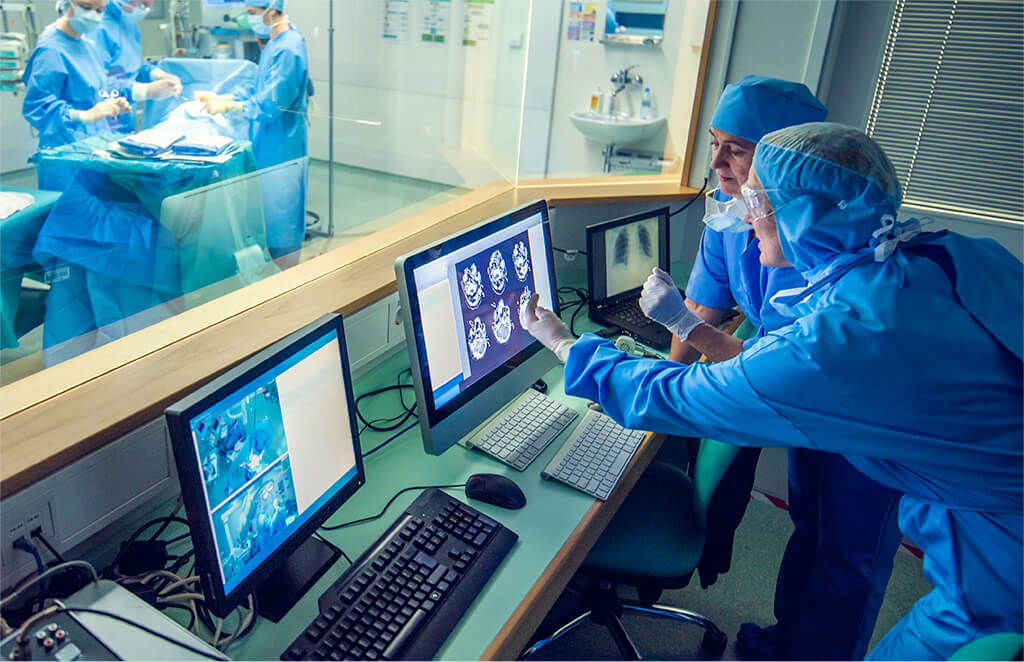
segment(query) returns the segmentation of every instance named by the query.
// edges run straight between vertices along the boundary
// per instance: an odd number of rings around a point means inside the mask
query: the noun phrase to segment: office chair
[[[702,440],[692,481],[681,468],[667,462],[654,461],[633,489],[585,560],[578,574],[590,580],[582,600],[589,610],[530,647],[521,655],[522,660],[569,632],[589,619],[607,628],[625,660],[642,659],[640,654],[623,627],[619,617],[625,611],[663,617],[698,625],[705,630],[701,648],[702,659],[719,659],[724,651],[727,638],[710,620],[699,614],[670,606],[655,604],[663,590],[681,588],[687,585],[701,557],[705,539],[707,510],[711,497],[739,449],[714,440]],[[620,599],[616,590],[620,584],[637,588],[639,600]]]
[[[1020,660],[1024,651],[1024,636],[1016,633],[999,633],[984,636],[963,646],[951,656],[949,660],[961,661],[974,660]]]

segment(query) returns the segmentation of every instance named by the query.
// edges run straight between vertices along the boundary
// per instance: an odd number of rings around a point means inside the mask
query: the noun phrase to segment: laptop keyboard
[[[637,299],[629,299],[605,306],[601,310],[602,316],[606,319],[634,335],[642,342],[657,349],[667,349],[671,343],[671,333],[663,326],[647,317],[640,307]]]

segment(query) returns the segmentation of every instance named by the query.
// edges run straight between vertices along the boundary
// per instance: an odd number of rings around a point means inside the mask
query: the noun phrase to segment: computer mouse
[[[466,481],[465,492],[467,497],[507,509],[521,509],[526,503],[526,497],[517,484],[509,478],[497,474],[483,473],[471,475]]]

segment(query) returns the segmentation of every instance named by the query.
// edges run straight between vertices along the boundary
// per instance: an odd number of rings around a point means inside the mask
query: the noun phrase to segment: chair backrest
[[[1021,652],[1024,645],[1024,635],[1013,633],[998,633],[984,636],[963,646],[951,656],[949,660],[1021,660]]]
[[[708,507],[712,497],[719,483],[739,451],[740,447],[709,439],[702,439],[693,472],[694,500],[695,513],[701,526],[706,528]]]

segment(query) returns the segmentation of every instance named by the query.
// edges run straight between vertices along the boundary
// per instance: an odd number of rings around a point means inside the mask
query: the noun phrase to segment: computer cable
[[[171,523],[176,520],[167,519],[155,533],[150,538],[150,540],[154,540],[158,539]],[[178,496],[174,510],[171,512],[169,517],[176,517],[183,506],[183,499],[180,495]]]
[[[565,255],[565,261],[571,262],[575,260],[578,255],[582,255],[586,256],[588,254],[584,251],[579,249],[564,249],[552,246],[552,250],[559,253]]]
[[[587,290],[574,287],[565,286],[558,289],[560,308],[566,313],[570,308],[574,308],[569,324],[571,333],[578,338],[580,335],[575,332],[574,325],[577,317],[584,307],[589,301],[589,294]],[[573,300],[562,300],[561,294],[574,293],[577,298]]]
[[[704,180],[702,186],[696,195],[679,209],[668,214],[669,218],[680,213],[692,205],[693,203],[702,198],[708,183],[708,178],[704,176]]]
[[[386,440],[367,452],[362,454],[363,459],[371,455],[380,450],[405,433],[418,425],[418,421],[414,421],[407,426],[405,428],[394,434]]]
[[[66,560],[53,546],[45,537],[41,529],[37,528],[29,534],[34,538],[37,539],[58,562],[62,563],[66,561]]]
[[[353,565],[353,562],[347,554],[338,546],[328,540],[318,532],[314,532],[314,536],[326,544],[341,555],[349,564],[350,566]]]
[[[466,482],[456,484],[436,485],[424,485],[407,487],[402,489],[392,496],[378,515],[366,517],[335,525],[322,525],[320,529],[328,531],[332,531],[375,520],[381,518],[396,499],[403,493],[414,490],[420,490],[432,488],[442,489],[455,488],[465,488]]]
[[[361,432],[367,429],[383,432],[391,431],[399,428],[411,417],[416,416],[415,401],[412,406],[407,406],[404,400],[404,389],[414,389],[414,384],[406,384],[401,381],[402,375],[407,372],[411,373],[411,369],[407,368],[397,374],[395,384],[377,389],[360,395],[355,400],[355,411],[358,418],[363,424],[359,431]],[[364,399],[382,394],[391,391],[398,391],[403,413],[390,418],[367,419],[359,409],[359,405]],[[378,425],[382,422],[386,425]]]
[[[37,583],[58,573],[73,568],[83,568],[88,570],[92,581],[99,582],[99,577],[95,569],[90,563],[80,560],[71,560],[56,565],[39,574],[25,579],[17,586],[11,594],[0,600],[0,608],[8,604],[24,593],[29,588]]]
[[[48,608],[32,616],[23,623],[16,640],[16,647],[10,656],[15,660],[26,659],[26,655],[36,623],[59,613],[85,613],[103,616],[124,623],[177,646],[181,648],[210,659],[221,660],[230,660],[225,655],[215,655],[184,642],[178,640],[132,620],[111,612],[90,608],[68,607],[61,605]]]
[[[134,531],[122,545],[120,550],[108,566],[102,571],[101,575],[114,579],[120,577],[119,564],[132,545],[142,533],[155,525],[176,522],[189,526],[189,522],[185,519],[172,515],[155,518],[143,524]]]
[[[39,552],[38,548],[23,537],[20,537],[13,542],[13,547],[31,554],[34,558],[37,566],[37,573],[41,576],[45,573],[46,567]],[[47,590],[47,582],[40,580],[38,594],[34,601],[41,607],[45,598]],[[34,610],[34,607],[29,608]]]

